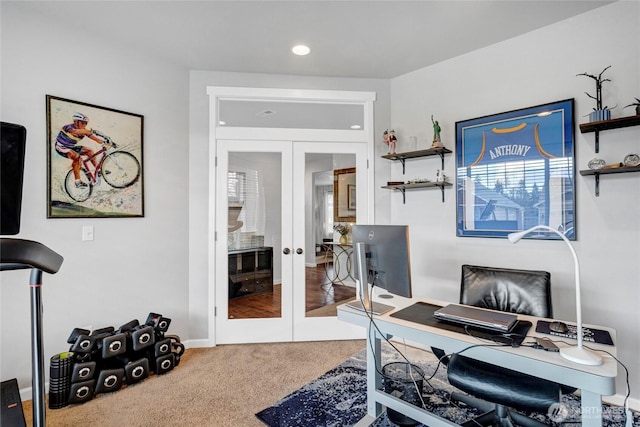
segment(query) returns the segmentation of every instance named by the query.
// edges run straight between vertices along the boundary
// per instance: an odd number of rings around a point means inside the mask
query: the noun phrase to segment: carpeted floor
[[[335,427],[352,426],[366,415],[366,364],[364,348],[350,359],[271,406],[257,413],[257,417],[270,427]],[[455,405],[450,402],[449,397],[454,388],[447,383],[445,368],[441,367],[428,382],[423,384],[423,393],[424,405],[429,411],[456,423],[461,423],[481,414],[479,410],[461,405]],[[561,399],[562,416],[551,419],[545,414],[527,414],[527,415],[551,426],[580,425],[580,402],[578,397],[569,394]],[[411,362],[422,369],[426,377],[430,377],[438,364],[430,353],[405,347],[400,349],[406,354]],[[625,423],[624,412],[621,408],[604,404],[603,409],[603,425],[609,427],[624,427]],[[404,360],[386,345],[383,349],[383,365]],[[385,413],[373,422],[372,427],[390,427],[395,426]],[[633,427],[640,426],[640,414],[634,413]]]
[[[263,423],[255,417],[255,413],[299,388],[344,361],[364,347],[365,340],[341,341],[222,345],[213,348],[189,349],[184,354],[178,367],[163,375],[153,375],[141,382],[112,393],[100,394],[86,403],[73,405],[59,409],[46,411],[46,423],[47,427],[74,426],[113,427],[148,427],[167,426],[264,427]],[[28,427],[31,424],[31,401],[24,401],[23,406]]]

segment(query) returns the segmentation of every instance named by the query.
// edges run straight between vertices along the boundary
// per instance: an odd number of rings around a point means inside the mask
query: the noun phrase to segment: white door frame
[[[373,105],[376,92],[313,90],[257,88],[227,87],[209,86],[206,91],[209,96],[209,165],[216,165],[217,146],[216,141],[220,139],[312,141],[323,142],[341,141],[346,142],[366,142],[367,146],[366,191],[367,195],[366,218],[358,217],[358,221],[374,223],[374,138]],[[333,104],[340,103],[363,105],[364,125],[362,130],[341,130],[315,129],[219,127],[219,106],[221,100],[241,100],[294,102],[298,101]],[[208,341],[213,347],[216,343],[216,294],[213,290],[216,282],[216,209],[218,193],[215,173],[209,172],[209,180],[208,265]]]

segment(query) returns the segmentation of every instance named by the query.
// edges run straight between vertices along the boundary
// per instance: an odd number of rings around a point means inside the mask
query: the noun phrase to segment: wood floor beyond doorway
[[[318,265],[317,267],[306,267],[305,311],[308,317],[329,316],[337,316],[336,306],[341,303],[355,298],[355,288],[337,284],[332,284],[327,277],[324,265]],[[229,303],[229,318],[275,318],[281,316],[281,286],[278,284],[273,286],[273,292],[252,295],[231,299]]]

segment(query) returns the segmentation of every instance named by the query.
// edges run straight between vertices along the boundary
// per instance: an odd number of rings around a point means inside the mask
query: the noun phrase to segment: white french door
[[[362,329],[338,321],[334,314],[317,314],[318,310],[309,307],[310,293],[326,292],[332,302],[337,292],[333,284],[326,286],[307,281],[308,271],[316,271],[316,233],[310,232],[315,228],[316,212],[312,175],[317,172],[345,167],[356,167],[356,218],[363,223],[367,219],[368,201],[367,144],[363,142],[321,142],[313,141],[218,139],[217,144],[216,191],[215,294],[216,308],[215,334],[217,343],[269,342],[359,338],[364,337]]]
[[[356,221],[366,222],[367,214],[367,143],[318,142],[293,142],[293,196],[292,200],[293,222],[293,236],[295,248],[306,248],[307,252],[314,251],[316,242],[308,231],[313,229],[316,218],[315,211],[318,207],[314,205],[312,174],[320,168],[317,163],[325,159],[331,161],[333,170],[353,166],[356,170],[355,185],[357,205],[356,212]],[[293,341],[301,341],[362,338],[365,332],[360,328],[353,328],[344,322],[338,320],[334,312],[316,315],[318,309],[307,306],[307,301],[311,296],[306,294],[319,291],[326,293],[333,305],[339,304],[338,289],[347,287],[340,283],[320,285],[307,276],[309,268],[305,260],[315,259],[315,252],[312,257],[295,257],[293,268]],[[351,284],[354,295],[349,300],[355,299],[355,282]],[[334,258],[333,265],[338,262]]]

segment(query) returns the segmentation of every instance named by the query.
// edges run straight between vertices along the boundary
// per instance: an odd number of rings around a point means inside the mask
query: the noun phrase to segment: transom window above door
[[[294,102],[243,100],[223,100],[219,104],[219,126],[241,127],[278,128],[329,129],[338,130],[364,130],[364,104],[342,103]]]

